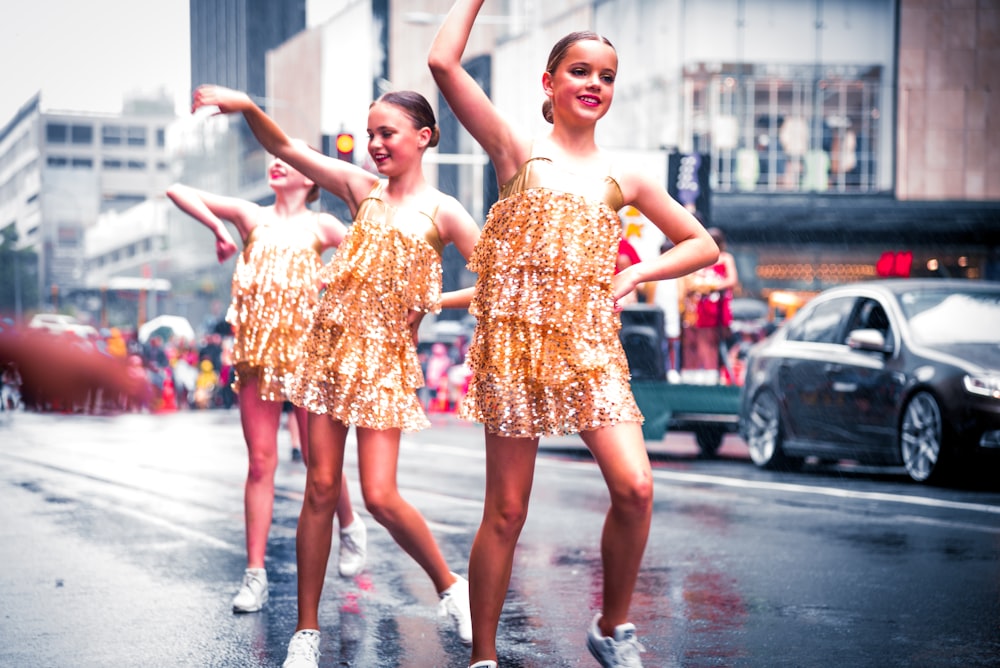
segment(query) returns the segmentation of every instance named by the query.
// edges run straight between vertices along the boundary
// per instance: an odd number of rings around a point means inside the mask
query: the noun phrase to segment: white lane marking
[[[89,495],[86,499],[81,499],[82,503],[99,507],[105,510],[129,516],[174,532],[190,539],[198,540],[206,544],[229,552],[238,555],[244,555],[244,548],[222,540],[211,535],[176,523],[159,516],[112,502],[102,500]]]
[[[22,468],[35,467],[46,469],[48,473],[63,477],[69,483],[60,489],[64,493],[76,492],[75,500],[80,503],[131,517],[168,530],[180,535],[238,555],[244,554],[244,547],[217,538],[211,535],[188,527],[159,516],[129,506],[126,495],[147,494],[144,490],[138,489],[122,488],[120,482],[95,478],[87,474],[83,475],[42,462],[19,458],[14,464],[20,464]],[[96,485],[101,493],[117,494],[117,499],[104,499],[91,492]],[[183,502],[176,499],[169,499],[168,502]]]
[[[711,485],[725,487],[804,494],[850,499],[897,503],[935,508],[959,510],[1000,515],[1000,506],[938,499],[908,495],[857,491],[827,487],[790,483],[748,480],[721,476],[654,469],[653,473],[654,479],[690,484]],[[485,459],[483,451],[473,451],[465,448],[420,442],[419,447],[453,455],[460,455],[468,458]],[[592,471],[597,471],[593,462],[555,461],[539,458],[535,466],[562,469],[569,467]]]
[[[654,477],[664,479],[696,484],[708,484],[747,489],[753,489],[815,495],[840,498],[886,502],[996,514],[1000,514],[1000,506],[954,501],[909,495],[857,491],[844,489],[790,483],[757,481],[700,474],[666,471],[658,469],[653,472]]]

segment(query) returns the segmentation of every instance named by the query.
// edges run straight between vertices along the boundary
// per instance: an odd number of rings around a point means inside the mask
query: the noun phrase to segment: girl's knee
[[[308,480],[305,492],[305,502],[314,508],[326,510],[335,508],[339,500],[341,479],[313,477]]]
[[[402,501],[397,492],[385,490],[373,490],[362,488],[365,506],[368,511],[377,522],[384,526],[391,525],[394,517],[398,515],[398,508]]]
[[[651,513],[653,500],[653,480],[649,471],[638,472],[631,480],[612,491],[612,505],[620,508],[627,509],[630,514],[638,514],[643,515]]]
[[[484,525],[489,527],[494,533],[507,538],[516,538],[520,533],[527,519],[527,505],[519,503],[501,503],[487,507],[484,517]]]
[[[265,455],[250,456],[248,470],[248,478],[252,481],[269,480],[273,478],[277,468],[277,457]]]

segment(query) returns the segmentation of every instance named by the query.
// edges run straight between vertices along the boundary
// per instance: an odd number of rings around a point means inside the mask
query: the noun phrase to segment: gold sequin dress
[[[622,228],[617,213],[624,203],[620,189],[613,176],[596,177],[573,174],[547,158],[533,156],[501,189],[499,201],[492,207],[468,267],[479,275],[471,310],[478,320],[467,359],[473,372],[468,393],[460,408],[460,417],[482,423],[490,433],[517,438],[576,433],[624,422],[641,422],[643,418],[631,394],[627,361],[618,336],[621,321],[613,309],[612,277]]]
[[[325,414],[345,424],[376,429],[398,428],[410,432],[431,426],[415,391],[425,383],[407,321],[409,311],[437,312],[440,308],[442,275],[441,260],[442,242],[433,221],[436,211],[426,212],[410,207],[394,207],[381,200],[384,185],[380,181],[361,204],[350,229],[336,256],[320,273],[327,286],[303,345],[303,353],[291,389],[290,400],[314,413]]]
[[[232,280],[232,300],[226,316],[234,331],[233,361],[237,376],[234,389],[238,391],[241,382],[252,376],[257,378],[260,399],[282,402],[287,396],[287,384],[295,368],[302,339],[310,323],[318,298],[317,278],[322,265],[321,242],[310,228],[278,223],[258,224],[250,234],[238,259]]]

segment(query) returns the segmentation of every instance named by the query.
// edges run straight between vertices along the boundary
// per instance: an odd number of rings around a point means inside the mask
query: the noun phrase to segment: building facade
[[[266,94],[266,72],[265,57],[268,50],[275,48],[306,27],[306,0],[284,0],[277,2],[262,0],[190,0],[189,10],[191,43],[191,90],[201,84],[217,84],[246,92],[260,102]]]
[[[175,118],[171,99],[128,99],[121,114],[80,113],[45,110],[40,95],[35,95],[0,131],[0,228],[11,228],[16,232],[18,248],[32,250],[38,255],[38,278],[40,293],[49,295],[52,305],[88,288],[85,237],[97,224],[100,216],[106,212],[121,211],[162,193],[170,181],[170,162],[166,146],[166,130]]]

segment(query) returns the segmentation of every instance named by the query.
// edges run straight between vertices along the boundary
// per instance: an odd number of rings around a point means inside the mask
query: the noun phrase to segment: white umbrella
[[[194,329],[188,320],[182,316],[160,315],[146,322],[138,329],[138,339],[141,343],[145,343],[154,335],[159,336],[165,341],[172,337],[193,342],[195,338]]]

